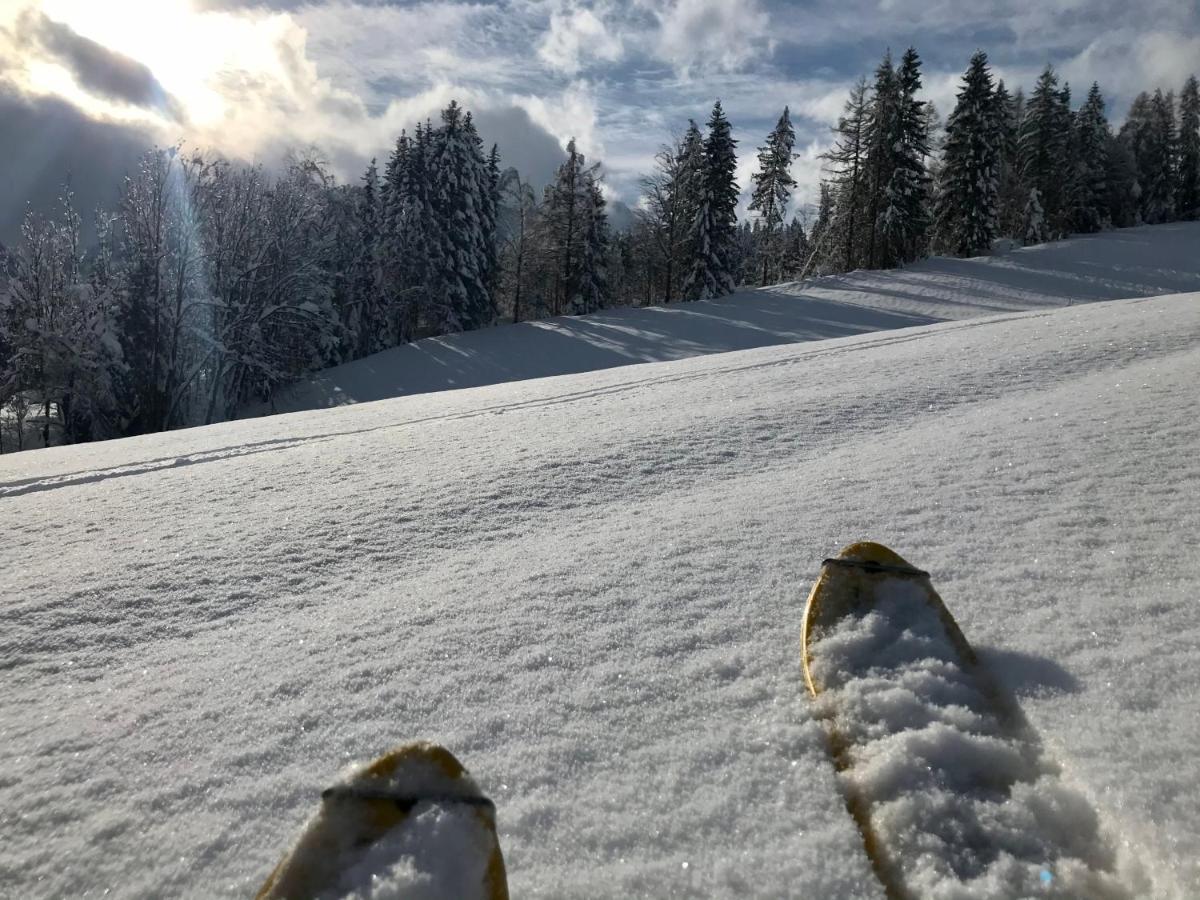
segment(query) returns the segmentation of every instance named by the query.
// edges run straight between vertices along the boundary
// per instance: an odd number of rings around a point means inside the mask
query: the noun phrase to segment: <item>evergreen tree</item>
[[[1025,104],[1023,91],[1019,88],[1010,95],[1002,81],[998,81],[996,92],[996,104],[1000,137],[1000,159],[998,201],[998,235],[1011,238],[1020,238],[1022,222],[1029,191],[1022,174],[1019,150],[1019,141],[1024,115]]]
[[[866,168],[867,176],[867,233],[866,264],[873,268],[879,265],[881,243],[878,225],[886,200],[886,190],[896,166],[896,149],[893,143],[900,98],[900,88],[889,49],[877,69],[865,123]]]
[[[692,232],[693,258],[683,294],[690,299],[709,299],[729,293],[734,289],[734,272],[736,235],[736,210],[738,191],[735,179],[736,161],[736,142],[732,137],[730,125],[718,100],[713,109],[704,143],[700,204],[695,216]]]
[[[758,212],[763,232],[760,238],[760,285],[766,285],[774,252],[775,239],[782,225],[791,191],[797,184],[790,174],[795,136],[789,117],[789,111],[786,105],[779,121],[758,154],[759,170],[753,175],[754,189],[748,210]]]
[[[998,224],[998,175],[1001,157],[1002,137],[999,121],[1001,112],[993,87],[986,54],[979,50],[972,57],[947,125],[947,134],[937,202],[937,244],[940,249],[959,256],[973,256],[987,251],[996,235]]]
[[[905,53],[896,75],[896,110],[891,118],[892,132],[889,143],[892,153],[889,165],[891,173],[884,191],[884,205],[878,220],[881,246],[879,258],[882,265],[891,266],[915,260],[924,254],[926,234],[929,227],[929,178],[925,166],[925,160],[929,153],[929,137],[925,103],[916,99],[916,92],[921,88],[920,59],[915,49],[910,47]]]
[[[598,185],[597,166],[588,167],[573,138],[567,144],[567,158],[559,168],[553,183],[547,186],[543,203],[542,238],[550,272],[553,302],[551,312],[555,315],[566,313],[577,314],[595,311],[607,302],[607,291],[604,270],[607,263],[609,234],[603,198]]]
[[[610,246],[610,234],[604,198],[594,171],[585,172],[580,206],[583,220],[578,285],[571,299],[571,311],[575,314],[585,314],[598,311],[607,305],[609,298],[609,285],[607,275]]]
[[[867,117],[866,80],[861,78],[851,90],[835,131],[836,137],[833,147],[821,157],[829,164],[830,184],[822,183],[822,201],[828,201],[827,218],[821,225],[819,242],[814,236],[813,243],[819,247],[824,269],[850,271],[856,267],[864,250],[864,241],[861,235],[861,210],[866,200],[866,121]],[[840,251],[839,264],[834,264],[833,254]]]
[[[1068,156],[1070,140],[1069,116],[1068,97],[1058,89],[1058,79],[1052,67],[1046,66],[1027,104],[1019,138],[1019,150],[1022,177],[1029,187],[1037,190],[1039,203],[1047,227],[1054,236],[1065,233],[1069,227],[1066,190],[1070,168]]]
[[[1159,89],[1152,97],[1144,92],[1136,96],[1119,136],[1129,149],[1136,164],[1138,208],[1141,221],[1151,224],[1169,221],[1173,214],[1175,197],[1173,156],[1174,132],[1173,112]]]
[[[1075,118],[1075,136],[1073,157],[1074,167],[1071,183],[1072,209],[1072,224],[1075,231],[1088,234],[1097,231],[1109,224],[1107,175],[1109,127],[1104,111],[1104,102],[1098,84],[1093,83],[1086,100]]]
[[[836,221],[837,214],[833,188],[829,182],[822,180],[819,186],[819,197],[816,221],[814,222],[809,241],[811,248],[810,258],[802,273],[802,278],[811,273],[822,274],[838,271],[841,258],[837,240]]]
[[[431,252],[428,257],[430,310],[433,325],[440,334],[480,327],[490,321],[490,300],[485,283],[487,259],[482,189],[488,180],[474,125],[453,100],[442,113],[442,125],[432,135],[430,165],[431,205],[435,221]]]
[[[1106,194],[1105,203],[1108,220],[1116,227],[1128,227],[1137,224],[1140,216],[1138,199],[1140,192],[1136,160],[1126,141],[1110,134],[1106,140],[1106,165],[1105,172]]]
[[[1180,218],[1191,221],[1200,218],[1200,89],[1196,76],[1192,74],[1185,83],[1180,98],[1178,183],[1176,205]]]
[[[359,358],[386,348],[390,344],[387,333],[387,315],[382,302],[380,258],[382,207],[379,197],[379,183],[376,162],[373,158],[362,179],[356,212],[357,228],[357,253],[354,260],[351,278],[351,303],[355,312],[351,319],[350,326],[355,349],[354,358]]]
[[[1022,239],[1025,244],[1034,244],[1043,243],[1050,239],[1050,235],[1038,189],[1034,187],[1030,189],[1028,200],[1023,215]]]

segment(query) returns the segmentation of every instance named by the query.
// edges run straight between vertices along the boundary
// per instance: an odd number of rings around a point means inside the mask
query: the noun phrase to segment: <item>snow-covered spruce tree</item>
[[[415,141],[403,129],[385,167],[381,188],[380,234],[378,240],[378,257],[381,293],[387,306],[387,343],[393,345],[407,340],[415,324],[413,314],[418,307],[416,295],[419,289],[411,283],[410,274],[413,258],[408,242],[411,225],[413,171],[415,164]]]
[[[876,71],[871,96],[867,106],[864,140],[866,155],[867,196],[866,243],[866,264],[872,268],[877,267],[881,258],[882,242],[879,227],[880,216],[886,204],[886,190],[897,164],[897,150],[893,143],[900,98],[900,87],[889,49]]]
[[[986,252],[997,234],[998,222],[998,172],[1000,165],[1002,136],[999,125],[1000,109],[994,92],[986,54],[979,50],[972,57],[946,128],[946,140],[937,197],[935,247],[941,251],[960,256],[973,256]]]
[[[798,217],[794,216],[784,231],[784,245],[780,276],[783,281],[795,281],[803,277],[803,273],[811,252],[808,238],[803,225]]]
[[[602,198],[597,183],[597,166],[588,167],[573,138],[567,144],[567,158],[559,168],[554,181],[546,188],[542,208],[540,236],[552,300],[550,312],[555,315],[593,311],[605,303],[603,270],[607,254],[607,226]]]
[[[376,163],[373,158],[363,177],[356,208],[357,233],[356,253],[351,274],[351,302],[356,314],[350,319],[356,344],[353,356],[358,359],[392,345],[387,333],[387,316],[383,301],[382,278],[380,259],[384,242],[382,238],[384,219]]]
[[[711,299],[734,291],[734,270],[736,250],[736,207],[739,194],[735,178],[736,164],[736,141],[732,138],[731,127],[718,100],[707,123],[708,132],[704,140],[703,164],[701,180],[702,189],[691,232],[693,256],[683,293],[687,299]]]
[[[1152,224],[1169,221],[1174,211],[1173,124],[1173,111],[1169,108],[1164,95],[1159,89],[1152,97],[1144,92],[1135,97],[1119,136],[1130,150],[1136,165],[1138,180],[1138,207],[1141,221]]]
[[[705,148],[704,135],[695,120],[689,120],[689,125],[680,144],[678,165],[672,190],[677,198],[678,214],[681,218],[672,271],[677,294],[682,299],[695,299],[684,292],[697,255],[697,239],[695,225],[705,198],[706,184]]]
[[[819,196],[816,219],[813,225],[809,240],[810,254],[800,277],[806,277],[811,274],[823,275],[842,270],[840,263],[841,259],[836,224],[837,208],[833,186],[827,180],[822,180],[819,185]]]
[[[826,272],[838,270],[849,271],[856,267],[866,250],[861,225],[866,213],[860,211],[866,204],[866,118],[867,114],[866,81],[861,77],[851,91],[835,130],[836,137],[832,148],[821,156],[828,166],[829,183],[822,183],[827,189],[829,205],[827,220],[821,225],[820,240],[814,239],[821,261],[821,271]]]
[[[467,215],[467,221],[476,223],[467,231],[471,239],[470,251],[473,258],[473,278],[467,283],[469,304],[464,327],[471,329],[486,327],[495,323],[496,311],[491,285],[495,256],[495,184],[471,113],[467,112],[463,119],[463,132],[469,151],[468,162],[463,182],[465,188],[462,206]]]
[[[677,297],[683,268],[688,257],[688,242],[690,229],[699,200],[698,196],[703,159],[703,138],[695,122],[691,120],[685,135],[671,145],[663,145],[656,155],[654,171],[641,179],[643,203],[636,215],[643,228],[642,232],[649,240],[646,248],[650,254],[651,280],[661,286],[657,291],[651,286],[645,298],[659,297],[663,303],[669,303]]]
[[[1022,239],[1025,244],[1035,244],[1042,243],[1050,239],[1050,235],[1046,222],[1045,216],[1038,189],[1034,186],[1030,191],[1023,217],[1022,234]]]
[[[1066,188],[1069,180],[1070,164],[1068,156],[1071,134],[1069,123],[1069,108],[1064,111],[1065,96],[1058,88],[1058,79],[1052,67],[1047,65],[1027,103],[1018,141],[1022,177],[1028,187],[1038,191],[1038,198],[1049,232],[1056,237],[1069,229]]]
[[[765,286],[772,271],[778,272],[779,258],[783,252],[782,241],[778,241],[791,191],[796,183],[790,172],[794,154],[795,133],[790,120],[787,106],[764,145],[758,149],[758,171],[752,175],[754,187],[748,210],[758,213],[762,232],[758,237],[758,246],[760,270],[759,284]]]
[[[1023,121],[1025,104],[1023,91],[1019,88],[1011,95],[1002,81],[998,81],[996,91],[996,103],[1000,136],[1000,160],[998,198],[998,236],[1020,239],[1024,210],[1030,190],[1022,175],[1019,148],[1019,137]]]
[[[877,223],[880,236],[879,263],[886,267],[910,262],[924,255],[927,233],[930,224],[929,205],[930,186],[925,161],[929,153],[929,137],[925,103],[916,99],[916,92],[921,88],[920,59],[915,49],[910,47],[905,53],[896,74],[897,92],[895,113],[891,118],[892,132],[890,144],[892,150],[891,173],[884,190],[884,204]]]
[[[580,204],[582,216],[581,249],[577,285],[570,301],[571,314],[585,314],[595,312],[605,307],[609,301],[609,284],[607,274],[610,246],[610,232],[603,194],[594,169],[586,172],[582,182],[583,192]]]
[[[1181,219],[1192,220],[1200,218],[1200,88],[1196,76],[1192,75],[1186,81],[1180,96],[1180,108],[1178,154],[1178,181],[1176,195],[1176,208]]]
[[[1110,132],[1104,109],[1105,105],[1098,84],[1094,82],[1083,105],[1075,116],[1075,134],[1071,183],[1072,227],[1074,231],[1085,233],[1096,232],[1110,224],[1107,201],[1108,193],[1106,177],[1108,169],[1107,155]]]
[[[490,239],[487,211],[489,178],[479,139],[469,115],[454,100],[442,113],[442,125],[429,135],[427,177],[430,188],[428,229],[425,236],[428,296],[427,322],[435,333],[450,333],[484,326],[493,320],[494,310],[487,285]]]
[[[1128,227],[1137,224],[1140,218],[1139,205],[1140,185],[1138,181],[1136,160],[1127,142],[1111,133],[1106,140],[1106,164],[1105,175],[1106,189],[1105,206],[1108,219],[1116,227]]]
[[[484,201],[484,217],[485,286],[488,297],[489,324],[494,323],[499,314],[500,246],[499,226],[501,197],[500,177],[501,177],[499,146],[494,143],[487,157],[485,170],[486,174]]]
[[[1154,141],[1159,148],[1158,166],[1148,180],[1144,197],[1147,212],[1152,208],[1156,211],[1155,221],[1169,222],[1175,219],[1175,202],[1177,169],[1178,134],[1173,93],[1164,94],[1160,89],[1155,92],[1151,102]]]

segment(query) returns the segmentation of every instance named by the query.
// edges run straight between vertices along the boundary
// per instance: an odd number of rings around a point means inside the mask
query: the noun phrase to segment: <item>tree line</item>
[[[1028,98],[993,79],[985,53],[973,55],[945,126],[931,103],[921,99],[921,60],[911,47],[896,64],[887,53],[873,75],[853,86],[825,155],[817,206],[791,213],[795,133],[787,107],[758,151],[747,216],[738,223],[737,140],[719,101],[702,129],[695,121],[657,154],[629,229],[613,229],[608,221],[600,168],[568,142],[563,163],[540,194],[515,168],[501,169],[499,147],[485,149],[469,113],[453,102],[440,115],[399,136],[381,171],[374,159],[357,185],[338,184],[315,153],[291,157],[278,173],[180,147],[151,149],[125,180],[117,209],[97,211],[93,246],[83,247],[80,215],[66,190],[55,215],[27,214],[17,246],[0,257],[0,451],[137,434],[223,420],[301,375],[425,337],[615,306],[712,299],[743,285],[761,285],[850,270],[904,265],[932,253],[966,256],[987,252],[998,238],[1027,243],[1106,228],[1200,217],[1200,96],[1193,76],[1179,93],[1138,94],[1123,126],[1113,133],[1098,84],[1074,110],[1069,87],[1047,66]]]

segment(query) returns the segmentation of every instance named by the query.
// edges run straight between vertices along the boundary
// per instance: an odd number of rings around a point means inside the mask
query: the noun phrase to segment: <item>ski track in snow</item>
[[[315,808],[319,792],[345,764],[419,737],[446,744],[494,800],[514,897],[732,896],[883,897],[844,803],[800,669],[798,638],[804,598],[822,558],[855,539],[879,539],[927,570],[966,634],[1023,710],[1071,786],[1094,808],[1119,857],[1137,860],[1153,883],[1148,896],[1185,899],[1200,894],[1200,714],[1199,559],[1181,550],[1200,527],[1199,294],[1050,310],[438,394],[0,458],[4,585],[0,655],[0,891],[22,896],[246,896],[259,884]]]

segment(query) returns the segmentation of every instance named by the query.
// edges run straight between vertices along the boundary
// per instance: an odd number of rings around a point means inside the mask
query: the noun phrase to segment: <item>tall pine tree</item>
[[[819,241],[814,233],[813,242],[822,261],[822,269],[849,271],[856,268],[865,250],[861,226],[866,194],[866,151],[867,89],[865,79],[861,78],[851,90],[835,131],[836,137],[833,147],[821,157],[829,164],[830,184],[822,183],[822,201],[828,201],[827,220],[821,224]]]
[[[916,92],[921,88],[920,59],[915,49],[910,47],[903,56],[896,77],[896,108],[891,120],[892,131],[889,143],[893,155],[889,164],[891,173],[884,190],[884,206],[879,216],[880,248],[879,260],[883,266],[892,266],[912,261],[923,255],[930,219],[928,211],[929,195],[929,177],[924,163],[929,151],[928,120],[925,103],[916,99]]]
[[[760,237],[760,285],[767,285],[772,264],[776,263],[782,249],[779,237],[791,191],[796,183],[790,173],[795,135],[789,116],[789,111],[786,106],[777,124],[758,154],[759,171],[753,174],[754,189],[748,210],[759,213],[763,233]]]
[[[1068,156],[1071,137],[1069,123],[1069,109],[1064,113],[1065,96],[1058,88],[1058,79],[1052,67],[1047,66],[1041,75],[1027,104],[1018,143],[1022,175],[1027,187],[1038,191],[1037,203],[1049,233],[1055,236],[1065,233],[1069,227],[1066,190],[1070,168]]]
[[[1074,168],[1071,181],[1072,225],[1074,230],[1083,233],[1094,233],[1109,224],[1107,184],[1109,129],[1104,109],[1105,104],[1097,83],[1093,83],[1086,100],[1075,118],[1075,134],[1073,160]]]
[[[942,250],[960,256],[973,256],[987,251],[997,233],[999,173],[1002,139],[999,123],[1000,113],[986,54],[980,51],[973,55],[957,96],[956,105],[948,120],[943,164],[940,174],[936,217],[937,245]]]
[[[738,191],[735,178],[736,162],[736,142],[719,101],[716,101],[708,123],[708,132],[705,137],[701,183],[702,189],[692,231],[692,258],[689,275],[685,283],[684,294],[688,299],[709,299],[729,293],[734,289],[734,268],[736,261],[736,210]]]
[[[1200,219],[1200,89],[1196,76],[1192,74],[1186,82],[1180,96],[1178,187],[1176,205],[1180,218],[1190,220]]]

